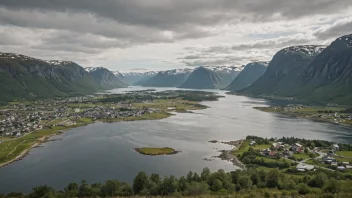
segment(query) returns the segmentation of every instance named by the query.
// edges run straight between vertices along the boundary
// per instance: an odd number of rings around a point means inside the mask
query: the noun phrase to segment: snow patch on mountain
[[[105,69],[102,67],[85,67],[87,68],[83,68],[88,72],[93,72],[99,69]]]
[[[176,75],[190,73],[194,70],[193,69],[185,68],[181,69],[177,69],[162,71],[158,72],[161,74],[170,75]]]
[[[5,59],[12,59],[27,60],[40,60],[40,61],[42,60],[31,57],[20,54],[14,53],[4,53],[0,52],[0,58]]]
[[[137,76],[135,77],[149,75],[154,75],[158,73],[158,71],[154,71],[142,72],[122,72],[114,71],[113,73],[116,75],[126,77],[130,77]]]
[[[239,67],[233,66],[203,66],[204,68],[214,71],[220,72],[224,72],[228,73],[236,71],[242,71],[244,68],[244,66]]]
[[[319,45],[303,45],[301,46],[293,46],[286,48],[282,50],[285,54],[294,52],[298,52],[303,53],[310,56],[315,56],[323,51],[327,46]]]

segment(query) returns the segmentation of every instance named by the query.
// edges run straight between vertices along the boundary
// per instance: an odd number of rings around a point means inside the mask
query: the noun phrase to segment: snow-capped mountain
[[[112,72],[107,69],[103,67],[87,67],[86,66],[85,71],[87,71],[99,85],[105,89],[110,89],[126,87],[129,86],[125,83],[117,76]]]
[[[227,90],[234,91],[232,92],[237,91],[247,87],[254,83],[258,78],[264,74],[267,68],[268,64],[268,62],[254,62],[246,65],[245,67],[231,83],[228,87],[224,88]]]
[[[293,46],[285,48],[279,51],[275,54],[273,58],[270,62],[267,68],[265,73],[255,82],[250,86],[244,89],[239,91],[247,94],[262,95],[271,95],[275,94],[285,96],[290,96],[293,92],[295,85],[303,86],[302,80],[298,80],[298,77],[317,56],[324,50],[325,46],[317,45],[302,45],[300,46]]]
[[[143,86],[152,87],[177,87],[179,86],[186,80],[193,70],[194,69],[183,68],[185,69],[177,69],[162,71],[159,72],[154,76],[148,80],[140,84]]]
[[[305,54],[309,56],[316,56],[316,55],[321,53],[326,47],[327,46],[319,45],[303,45],[299,46],[294,46],[288,47],[283,49],[282,52],[283,53],[287,54],[295,52],[297,53],[301,53]]]
[[[159,72],[155,71],[139,72],[123,72],[115,71],[114,74],[115,75],[117,76],[123,81],[130,85],[142,85],[140,84],[148,80],[152,77],[156,75]]]

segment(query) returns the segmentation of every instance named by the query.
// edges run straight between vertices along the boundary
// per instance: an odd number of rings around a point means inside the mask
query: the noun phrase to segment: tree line
[[[194,172],[190,172],[186,175],[178,178],[174,176],[167,176],[162,178],[157,174],[152,174],[148,176],[145,172],[139,172],[135,178],[131,186],[127,183],[114,180],[108,180],[104,183],[99,183],[89,184],[83,180],[80,184],[74,183],[68,184],[63,190],[57,191],[53,188],[46,185],[35,187],[30,194],[12,193],[2,197],[24,197],[35,198],[44,197],[48,198],[55,197],[112,197],[121,196],[125,197],[132,196],[182,196],[217,195],[241,195],[245,196],[249,194],[252,197],[258,197],[285,196],[296,197],[309,194],[318,195],[324,195],[324,197],[334,197],[334,194],[347,195],[351,195],[349,191],[341,185],[341,180],[346,180],[350,181],[351,178],[347,178],[343,174],[320,170],[305,174],[303,178],[281,172],[277,169],[263,170],[265,169],[250,169],[242,171],[240,170],[229,172],[221,170],[212,173],[208,168],[204,168],[200,174]]]

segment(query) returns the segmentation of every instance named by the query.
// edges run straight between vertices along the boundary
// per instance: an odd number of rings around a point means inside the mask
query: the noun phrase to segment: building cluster
[[[335,145],[332,145],[328,153],[322,157],[322,161],[321,162],[325,164],[329,164],[331,167],[335,167],[337,170],[344,171],[347,169],[352,169],[352,167],[349,162],[347,158],[346,161],[338,161],[336,158],[336,156],[339,156],[335,154],[336,153],[334,152],[339,151],[339,147],[337,144],[333,144]]]
[[[273,142],[270,148],[266,148],[258,152],[262,155],[273,158],[278,158],[285,157],[283,158],[293,159],[294,154],[304,153],[306,149],[310,152],[318,154],[321,153],[319,148],[315,148],[312,150],[306,148],[301,144],[298,142],[290,145],[282,142]],[[352,164],[351,166],[348,158],[343,161],[338,161],[336,158],[337,155],[334,153],[339,150],[339,144],[333,144],[330,148],[329,152],[324,155],[321,159],[321,163],[325,164],[329,164],[331,167],[335,167],[336,170],[343,171],[347,169],[352,169]],[[304,161],[298,163],[296,169],[301,172],[314,170],[314,166],[304,163],[305,159]],[[251,146],[255,146],[257,142],[252,141],[248,144]],[[341,155],[340,158],[341,160]]]
[[[83,111],[79,113],[75,113],[75,116],[83,117],[87,118],[91,118],[95,120],[104,119],[114,119],[128,117],[138,117],[143,115],[144,114],[159,112],[159,110],[155,109],[146,108],[136,109],[123,109],[110,107],[98,106],[100,107],[95,107],[86,109]]]
[[[42,129],[43,127],[40,123],[40,122],[42,118],[43,114],[38,112],[23,113],[19,113],[14,111],[2,111],[2,115],[4,119],[0,120],[0,135],[5,136],[20,136],[24,133],[29,133],[38,130]]]
[[[157,109],[147,108],[139,108],[141,109],[132,108],[131,102],[120,102],[110,106],[106,105],[97,105],[93,107],[77,107],[71,108],[69,104],[77,104],[91,101],[94,105],[94,98],[92,101],[92,96],[85,96],[83,97],[76,97],[58,100],[39,100],[32,103],[34,104],[18,103],[14,103],[7,106],[7,109],[0,110],[0,136],[19,137],[27,133],[42,129],[44,126],[48,127],[60,125],[65,126],[75,125],[76,118],[91,118],[95,120],[102,119],[112,119],[136,116],[141,116],[144,114],[161,112]]]

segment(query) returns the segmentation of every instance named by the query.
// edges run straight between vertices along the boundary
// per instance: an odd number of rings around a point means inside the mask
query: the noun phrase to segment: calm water
[[[205,110],[196,111],[192,114],[178,114],[169,118],[156,121],[144,121],[111,123],[96,123],[84,127],[73,129],[59,136],[53,138],[62,140],[43,144],[43,147],[33,149],[28,156],[22,160],[0,169],[0,194],[15,191],[29,192],[33,186],[45,184],[52,186],[58,189],[63,189],[69,182],[79,182],[84,179],[91,183],[96,182],[102,182],[108,179],[117,179],[123,181],[130,182],[137,173],[142,170],[148,173],[158,173],[162,175],[185,175],[190,170],[200,172],[205,166],[213,170],[222,169],[235,171],[236,167],[229,163],[221,160],[206,161],[202,160],[219,154],[217,150],[229,148],[225,145],[208,143],[209,140],[236,140],[251,135],[270,137],[292,136],[310,139],[321,139],[347,143],[352,143],[352,132],[350,128],[324,123],[313,122],[308,120],[287,117],[281,115],[262,112],[253,109],[254,106],[265,106],[270,105],[269,101],[238,96],[227,96],[223,98],[216,102],[204,102],[209,108]],[[133,148],[145,146],[170,146],[183,152],[173,156],[143,156],[133,151]],[[137,90],[142,88],[129,88],[110,91],[116,93],[128,90]],[[219,90],[220,95],[225,93]]]

